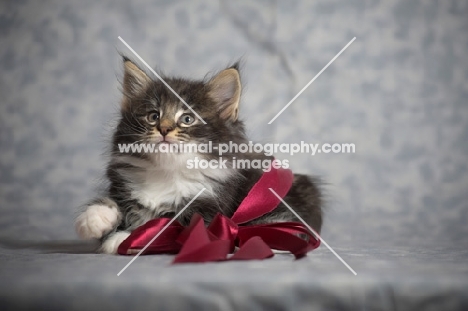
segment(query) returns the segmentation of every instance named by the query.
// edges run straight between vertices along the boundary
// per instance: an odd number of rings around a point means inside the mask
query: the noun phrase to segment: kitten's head
[[[124,58],[123,98],[121,104],[121,118],[114,137],[114,145],[120,144],[139,143],[145,144],[186,143],[196,144],[212,142],[214,144],[231,141],[239,143],[246,140],[243,124],[238,118],[238,113],[241,90],[241,85],[238,64],[226,68],[210,79],[196,81],[178,78],[163,77],[164,81],[190,106],[192,110],[183,103],[163,82],[156,78],[152,79],[148,74],[129,59]]]

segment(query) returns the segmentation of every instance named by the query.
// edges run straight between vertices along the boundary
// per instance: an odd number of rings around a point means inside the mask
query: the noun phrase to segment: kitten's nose
[[[158,129],[162,136],[166,136],[168,133],[174,129],[172,126],[162,126]]]
[[[170,131],[174,130],[175,126],[174,122],[170,122],[172,121],[164,117],[164,119],[162,119],[160,123],[157,127],[162,136],[166,136]]]

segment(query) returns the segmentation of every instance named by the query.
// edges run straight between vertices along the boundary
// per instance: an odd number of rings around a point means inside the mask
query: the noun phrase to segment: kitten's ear
[[[141,69],[133,62],[129,59],[123,56],[124,70],[123,84],[124,98],[124,103],[128,102],[125,97],[130,98],[138,94],[145,89],[145,88],[152,79]]]
[[[238,109],[241,92],[241,83],[237,65],[219,72],[217,75],[208,82],[209,91],[208,94],[217,104],[221,118],[227,120],[236,121],[238,117]]]

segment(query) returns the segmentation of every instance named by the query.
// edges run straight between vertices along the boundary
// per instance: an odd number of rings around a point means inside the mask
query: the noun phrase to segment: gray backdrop
[[[357,146],[356,154],[302,155],[288,157],[295,171],[321,175],[327,182],[328,209],[323,235],[329,244],[337,247],[352,246],[355,241],[417,246],[444,243],[458,249],[468,247],[468,176],[467,172],[468,140],[468,1],[390,1],[339,0],[333,1],[163,1],[49,1],[1,1],[0,6],[0,207],[0,236],[30,239],[74,239],[73,219],[76,208],[92,196],[104,169],[105,159],[102,155],[117,113],[120,96],[118,79],[122,74],[120,53],[132,55],[116,37],[121,36],[149,63],[170,74],[201,78],[243,56],[244,62],[242,77],[245,85],[241,110],[252,139],[263,142],[287,143],[305,141],[313,143],[351,142]],[[356,40],[271,126],[266,123],[355,36]]]

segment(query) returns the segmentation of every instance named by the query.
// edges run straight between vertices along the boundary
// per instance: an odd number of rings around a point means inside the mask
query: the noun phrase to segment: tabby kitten
[[[76,220],[75,227],[79,236],[84,239],[101,239],[101,252],[115,254],[120,244],[137,227],[152,219],[160,217],[173,217],[203,188],[207,188],[177,219],[186,226],[194,213],[200,213],[208,223],[219,212],[230,217],[264,171],[260,169],[234,169],[230,164],[234,155],[237,159],[269,158],[258,154],[226,154],[222,156],[228,161],[227,169],[187,169],[187,160],[196,157],[200,159],[218,159],[218,153],[120,153],[119,144],[173,144],[177,143],[207,144],[210,140],[214,146],[220,143],[248,143],[243,124],[238,118],[238,110],[241,92],[241,86],[238,64],[223,70],[208,81],[195,81],[178,78],[165,78],[166,82],[181,96],[206,123],[205,124],[159,80],[153,80],[131,60],[124,58],[123,95],[120,120],[113,136],[111,153],[106,173],[109,185],[104,196],[90,202]],[[322,203],[317,179],[296,173],[292,187],[284,199],[306,221],[319,233],[322,225]],[[251,223],[263,223],[298,220],[284,205],[280,204],[276,209]]]

